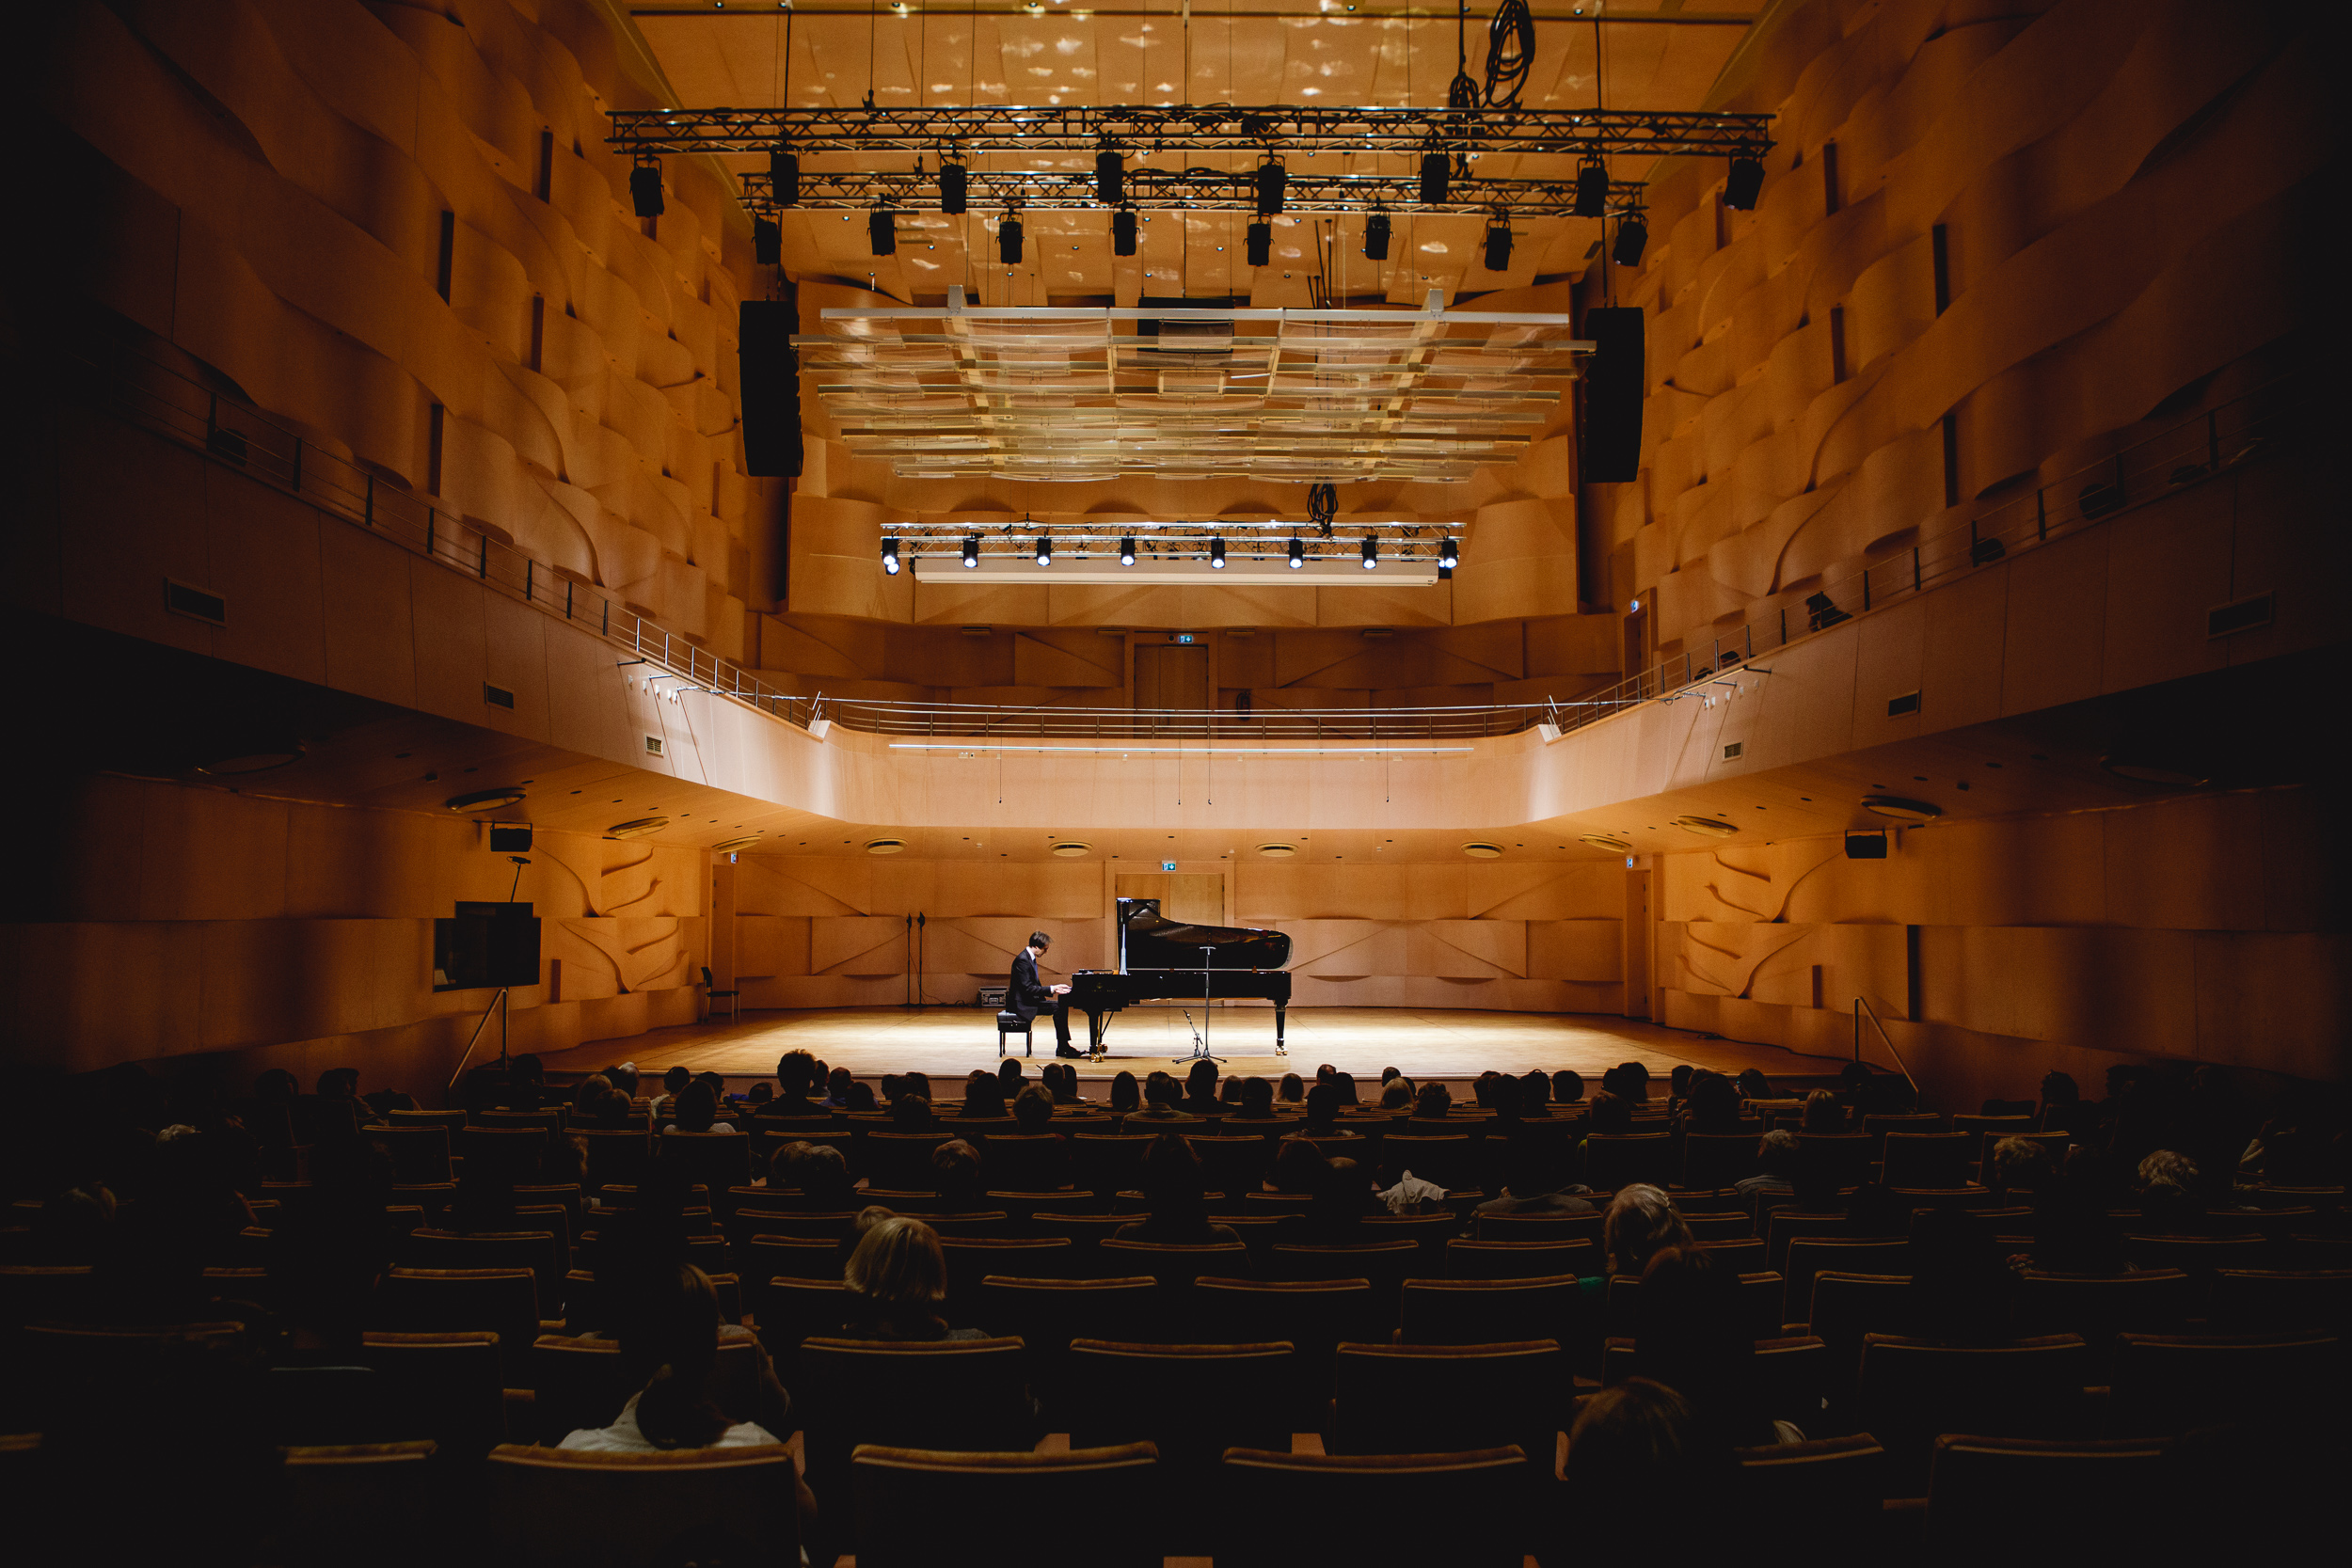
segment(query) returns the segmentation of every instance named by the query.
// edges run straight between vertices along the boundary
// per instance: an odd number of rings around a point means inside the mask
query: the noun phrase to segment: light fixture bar
[[[1581,189],[1575,179],[1454,178],[1441,199],[1429,200],[1417,175],[1329,175],[1291,173],[1285,182],[1281,211],[1285,215],[1364,213],[1375,208],[1428,214],[1486,214],[1502,205],[1525,217],[1598,216],[1583,210],[1598,188],[1605,214],[1627,214],[1640,210],[1646,188],[1638,181],[1607,182]],[[934,176],[911,170],[803,170],[796,181],[796,199],[784,201],[763,170],[739,171],[744,205],[760,214],[785,210],[859,210],[882,205],[909,212],[960,213]],[[1121,207],[1145,212],[1185,210],[1262,214],[1259,184],[1249,171],[1136,167],[1127,172]],[[1095,175],[1077,171],[1025,169],[966,170],[962,197],[971,205],[1018,207],[1030,211],[1101,211]]]
[[[1469,755],[1476,752],[1473,747],[1406,747],[1391,745],[1320,745],[1272,747],[1193,746],[1106,743],[1060,745],[1043,744],[1007,744],[979,737],[958,740],[888,743],[888,749],[923,751],[1117,754],[1180,754],[1190,759],[1231,756],[1312,757],[1339,754],[1398,757]]]
[[[1283,554],[1258,561],[1229,554],[1223,568],[1213,568],[1205,550],[1195,556],[1121,565],[1115,552],[1082,560],[1058,553],[1050,567],[1025,557],[982,555],[977,566],[965,566],[961,556],[934,555],[914,557],[909,563],[916,584],[1058,587],[1082,586],[1213,586],[1375,587],[1384,589],[1436,586],[1441,579],[1439,563],[1435,557],[1382,557],[1378,572],[1364,572],[1359,559],[1310,558],[1295,569]]]
[[[1760,157],[1771,149],[1770,114],[1512,107],[1445,108],[1419,105],[1273,104],[848,105],[815,107],[615,110],[609,143],[631,157],[704,152],[766,153],[783,140],[797,153],[896,151],[928,154],[947,144],[963,152],[1055,150],[1095,152],[1105,144],[1181,151],[1425,153],[1434,148],[1456,153]]]

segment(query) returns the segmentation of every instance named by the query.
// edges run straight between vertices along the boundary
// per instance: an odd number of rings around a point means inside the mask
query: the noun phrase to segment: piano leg
[[[1276,1055],[1285,1057],[1287,1053],[1284,1039],[1284,1033],[1286,1018],[1286,1004],[1279,1002],[1276,1004],[1277,1024],[1277,1043]]]

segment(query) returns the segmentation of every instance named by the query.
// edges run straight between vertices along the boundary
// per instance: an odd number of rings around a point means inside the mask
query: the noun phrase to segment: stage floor
[[[1275,1055],[1273,1011],[1263,1006],[1220,1006],[1211,1020],[1208,1043],[1228,1074],[1277,1076],[1290,1070],[1310,1077],[1322,1062],[1371,1082],[1389,1065],[1416,1079],[1472,1079],[1485,1070],[1574,1069],[1590,1081],[1624,1060],[1640,1061],[1660,1077],[1684,1063],[1731,1073],[1755,1066],[1770,1076],[1828,1077],[1843,1065],[1839,1059],[1800,1055],[1777,1047],[1727,1040],[1613,1016],[1390,1008],[1291,1008],[1286,1028],[1287,1057]],[[916,1069],[937,1078],[996,1066],[993,1013],[974,1007],[933,1007],[918,1013],[893,1007],[755,1011],[741,1018],[644,1032],[542,1056],[548,1070],[574,1074],[629,1060],[649,1079],[674,1064],[746,1082],[770,1077],[781,1054],[801,1048],[865,1078]],[[1076,1063],[1082,1082],[1174,1066],[1192,1050],[1192,1030],[1179,1008],[1129,1007],[1116,1016],[1105,1037],[1108,1059]],[[1040,1019],[1031,1067],[1053,1057],[1051,1020]],[[1084,1048],[1085,1015],[1072,1019],[1074,1038]]]

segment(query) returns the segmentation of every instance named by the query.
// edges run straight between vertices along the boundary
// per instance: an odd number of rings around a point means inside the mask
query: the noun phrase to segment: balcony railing
[[[685,684],[804,727],[820,719],[874,735],[1004,741],[1375,742],[1507,736],[1542,724],[1565,733],[1647,702],[1699,695],[1717,675],[1836,624],[2222,474],[2281,446],[2303,404],[2280,383],[2257,389],[2118,451],[2109,458],[1984,508],[1908,547],[1824,578],[1802,608],[1779,607],[1605,689],[1567,701],[1490,705],[1240,710],[976,705],[842,699],[783,692],[595,587],[459,520],[402,484],[323,449],[248,404],[207,386],[127,342],[103,342],[72,351],[80,391],[94,404],[596,635]]]

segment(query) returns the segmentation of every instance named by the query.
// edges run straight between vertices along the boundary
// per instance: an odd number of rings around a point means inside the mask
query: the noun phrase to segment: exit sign
[[[1167,872],[1173,872],[1177,870],[1177,863],[1173,861],[1162,861],[1162,869]]]
[[[1191,645],[1196,641],[1195,634],[1185,633],[1173,634],[1173,641],[1180,645]]]

